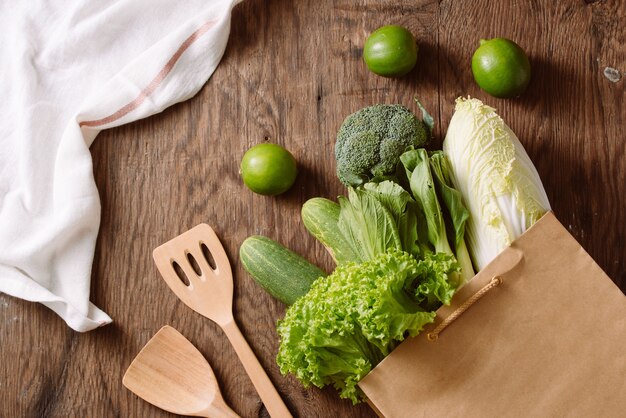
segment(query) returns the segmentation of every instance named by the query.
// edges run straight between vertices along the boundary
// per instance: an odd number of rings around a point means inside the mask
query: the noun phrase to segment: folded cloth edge
[[[51,309],[58,315],[74,330],[80,332],[85,332],[107,324],[111,323],[112,319],[104,312],[90,302],[87,315],[64,299],[54,294],[34,280],[25,281],[23,277],[26,274],[14,271],[4,265],[0,265],[0,271],[3,278],[3,287],[2,291],[11,296],[17,297],[32,302],[39,302]]]
[[[131,111],[111,124],[100,124],[90,127],[80,126],[81,116],[75,115],[69,123],[79,125],[84,143],[89,146],[101,129],[122,125],[160,112],[172,105],[194,96],[208,80],[219,63],[226,47],[230,25],[230,17],[233,7],[241,0],[228,0],[211,4],[203,12],[199,13],[180,27],[193,39],[181,50],[182,44],[179,48],[180,55],[154,89],[148,93],[147,97],[154,93],[159,99],[150,98],[142,109],[142,103]],[[89,301],[89,285],[90,277],[79,277],[63,280],[76,281],[86,294],[86,300],[78,306],[60,294],[55,294],[54,287],[48,288],[40,283],[23,270],[10,264],[0,263],[0,291],[12,296],[35,302],[40,302],[55,312],[74,330],[84,332],[112,322],[109,316]],[[174,67],[186,58],[188,64],[204,64],[204,71],[182,71],[182,75]],[[95,229],[91,238],[92,249],[89,264],[93,264],[93,252],[100,220],[100,207],[96,192],[95,198],[97,207],[97,221],[93,221]],[[96,106],[87,115],[96,114],[96,109],[108,115],[107,109],[118,108],[120,102],[112,104],[112,108],[95,101]],[[202,42],[195,42],[209,31],[211,22],[218,26],[214,39],[202,39]],[[182,81],[186,87],[179,92],[172,93],[173,85]],[[171,48],[177,48],[174,42]],[[89,181],[93,182],[93,173]],[[153,68],[159,69],[158,63]],[[167,88],[168,92],[161,91]],[[75,298],[74,302],[80,302]]]

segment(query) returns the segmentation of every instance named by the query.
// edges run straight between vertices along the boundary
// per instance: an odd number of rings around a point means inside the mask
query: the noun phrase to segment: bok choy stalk
[[[447,239],[444,220],[436,193],[433,179],[431,174],[428,154],[425,149],[409,150],[401,155],[400,159],[405,168],[412,193],[425,217],[428,228],[428,238],[437,253],[441,252],[451,254],[453,254]]]
[[[472,263],[467,252],[464,240],[465,226],[469,214],[462,201],[460,194],[449,185],[449,180],[444,171],[448,169],[443,156],[436,153],[430,158],[426,149],[414,149],[405,152],[400,158],[405,168],[411,191],[423,215],[422,222],[426,223],[427,236],[434,249],[434,253],[444,253],[456,257],[461,267],[461,283],[470,280],[474,274]],[[440,202],[440,198],[445,205],[455,238],[456,255],[450,246],[447,234],[446,221]]]
[[[482,269],[505,248],[521,235],[551,208],[539,176],[532,162],[515,134],[496,113],[494,109],[483,104],[480,100],[459,98],[443,144],[443,150],[450,163],[453,185],[461,192],[471,214],[467,227],[467,243],[476,267]]]
[[[463,281],[468,281],[474,277],[474,270],[465,239],[466,226],[470,216],[469,210],[465,206],[461,193],[453,187],[449,162],[444,156],[442,151],[435,151],[430,156],[429,160],[437,191],[447,211],[448,218],[452,226],[454,237],[453,243],[455,255],[460,266]]]

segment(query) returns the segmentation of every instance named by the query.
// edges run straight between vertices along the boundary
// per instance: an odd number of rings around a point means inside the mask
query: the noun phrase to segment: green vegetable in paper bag
[[[281,340],[277,358],[277,362],[283,374],[292,373],[307,387],[313,385],[320,387],[331,384],[339,391],[342,398],[350,398],[355,404],[361,397],[356,384],[391,351],[396,345],[407,337],[416,335],[424,325],[433,321],[436,313],[431,308],[442,303],[448,304],[456,289],[455,284],[448,278],[460,269],[452,256],[445,254],[429,254],[419,261],[409,254],[395,249],[390,250],[362,263],[347,263],[337,267],[331,275],[317,279],[308,293],[297,300],[287,311],[283,320],[279,322],[278,331]]]
[[[475,264],[480,270],[516,239],[521,235],[551,208],[539,176],[532,162],[517,137],[491,107],[484,105],[479,99],[459,98],[443,144],[443,150],[450,163],[453,184],[462,195],[471,215],[467,225],[466,239]]]
[[[447,159],[438,151],[429,154],[424,148],[405,152],[400,158],[405,169],[411,191],[420,210],[419,225],[420,221],[424,224],[420,229],[427,232],[418,235],[426,235],[431,246],[431,251],[453,255],[459,261],[461,268],[461,283],[468,281],[474,276],[473,266],[465,242],[465,224],[469,217],[469,212],[463,203],[461,194],[451,186],[450,169]],[[451,246],[447,235],[453,238]]]

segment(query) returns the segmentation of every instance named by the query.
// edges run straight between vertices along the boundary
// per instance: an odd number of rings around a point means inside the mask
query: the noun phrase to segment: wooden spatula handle
[[[198,416],[213,418],[242,418],[237,414],[230,408],[230,407],[220,400],[214,400],[214,402],[205,410],[200,414]]]
[[[233,320],[221,326],[230,341],[265,406],[272,418],[292,417],[289,411],[263,368],[250,347],[236,324]]]

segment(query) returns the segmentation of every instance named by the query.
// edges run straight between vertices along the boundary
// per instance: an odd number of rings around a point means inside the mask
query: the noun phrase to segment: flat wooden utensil
[[[238,418],[239,416],[228,407],[222,398],[216,378],[209,364],[195,346],[175,329],[169,326],[163,326],[144,347],[132,362],[125,374],[122,381],[127,388],[146,401],[160,408],[175,414],[219,418]]]
[[[206,224],[200,224],[155,249],[152,256],[164,280],[175,294],[189,307],[218,324],[228,337],[268,412],[274,418],[292,416],[236,324],[232,312],[233,288],[233,278],[230,263],[222,245],[212,228]]]

